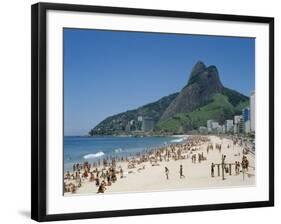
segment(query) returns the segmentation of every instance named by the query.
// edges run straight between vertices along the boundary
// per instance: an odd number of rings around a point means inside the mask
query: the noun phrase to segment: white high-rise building
[[[233,130],[235,134],[242,133],[243,131],[243,127],[240,126],[243,125],[243,117],[240,115],[235,115],[234,118],[234,130]]]
[[[250,99],[250,128],[251,132],[255,132],[255,92],[254,90],[251,94]]]
[[[213,120],[207,120],[207,128],[208,132],[211,132],[212,130],[212,126]]]
[[[226,132],[228,132],[232,131],[233,127],[233,120],[226,120],[225,122]]]
[[[212,122],[212,126],[211,124],[212,130],[218,129],[217,128],[219,127],[219,123],[217,122]]]
[[[244,132],[247,133],[245,134],[250,133],[250,123],[251,125],[250,120],[249,120],[245,122],[244,123]]]
[[[149,117],[145,117],[144,119],[143,117],[142,126],[142,131],[146,132],[153,131],[154,125],[154,121],[153,119]]]
[[[234,118],[234,124],[239,124],[240,120],[241,122],[242,116],[240,115],[235,115]]]

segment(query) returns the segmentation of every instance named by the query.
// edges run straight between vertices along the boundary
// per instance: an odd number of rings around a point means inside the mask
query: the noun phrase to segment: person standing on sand
[[[239,175],[240,173],[240,163],[241,162],[237,161],[237,169],[236,174]]]
[[[185,177],[183,174],[183,167],[184,166],[180,165],[180,172],[179,170],[180,175],[180,179]]]
[[[165,173],[167,181],[169,178],[169,175],[168,177],[169,173],[169,170],[166,166],[165,168]]]
[[[123,175],[123,170],[121,166],[120,171],[120,178],[121,178],[125,177]]]
[[[215,166],[213,162],[211,165],[211,177],[214,177],[214,168]]]
[[[100,185],[100,181],[98,176],[96,179],[96,186],[99,186]]]

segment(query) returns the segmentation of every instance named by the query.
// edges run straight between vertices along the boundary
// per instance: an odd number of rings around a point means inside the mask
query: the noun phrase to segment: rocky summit
[[[185,133],[196,129],[205,124],[207,120],[212,119],[222,122],[237,114],[241,114],[241,109],[249,104],[249,98],[238,92],[224,87],[220,80],[218,68],[214,65],[206,66],[202,61],[198,61],[194,66],[191,72],[187,83],[180,92],[171,94],[162,98],[155,102],[150,103],[133,110],[128,111],[108,117],[101,122],[88,133],[91,135],[104,135],[135,134],[143,132],[148,132],[152,134],[166,133],[173,134]]]
[[[183,113],[192,111],[198,107],[203,105],[207,103],[211,99],[214,94],[218,93],[222,93],[224,88],[221,82],[219,77],[217,67],[213,66],[206,67],[203,62],[199,61],[193,68],[188,82],[186,86],[181,90],[179,94],[175,99],[168,107],[163,114],[160,120],[164,120],[178,113]]]

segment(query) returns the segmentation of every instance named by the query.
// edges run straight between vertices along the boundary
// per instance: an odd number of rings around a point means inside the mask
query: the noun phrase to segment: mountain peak
[[[207,67],[206,66],[202,61],[198,61],[194,66],[191,72],[188,82],[187,86],[189,86],[195,83],[200,84],[212,83],[214,84],[222,87],[222,85],[220,81],[219,74],[217,67],[213,65],[211,65]]]
[[[207,67],[207,69],[210,73],[211,72],[218,74],[218,70],[216,66],[214,65],[209,65],[211,66]]]
[[[179,94],[164,112],[161,118],[163,120],[169,118],[178,113],[183,113],[190,112],[209,101],[213,96],[214,94],[222,92],[224,88],[220,80],[218,71],[217,67],[212,65],[207,67],[202,61],[198,61],[193,68],[187,85],[183,88]]]
[[[206,69],[206,65],[201,61],[199,60],[193,67],[193,68],[191,72],[190,78],[191,78],[196,75],[202,72]]]

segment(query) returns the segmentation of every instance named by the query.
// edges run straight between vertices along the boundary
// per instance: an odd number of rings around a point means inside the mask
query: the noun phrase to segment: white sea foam
[[[169,142],[172,142],[177,143],[181,142],[185,140],[185,138],[177,138],[179,139],[174,139]]]
[[[114,149],[115,154],[116,153],[119,153],[123,151],[122,148],[118,148]]]
[[[101,152],[98,152],[94,154],[88,154],[83,157],[84,159],[88,159],[100,157],[106,154],[103,153],[105,152],[99,151]]]

